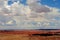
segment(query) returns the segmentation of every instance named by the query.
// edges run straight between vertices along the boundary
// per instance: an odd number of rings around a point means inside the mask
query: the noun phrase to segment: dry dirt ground
[[[31,36],[27,34],[0,34],[0,40],[60,40],[60,36]]]
[[[11,32],[7,31],[0,31],[0,40],[60,40],[60,35],[47,36],[34,35],[31,35],[31,33],[33,34],[37,32],[35,31],[30,31],[30,33],[29,35],[29,31],[21,31],[23,32],[19,31],[18,32],[16,31],[11,31],[13,32],[9,31]],[[40,32],[41,32],[41,31],[40,30]],[[32,32],[33,32],[34,33],[32,33]],[[39,33],[39,32],[38,31],[38,33]],[[46,32],[45,31],[45,33],[46,33]]]

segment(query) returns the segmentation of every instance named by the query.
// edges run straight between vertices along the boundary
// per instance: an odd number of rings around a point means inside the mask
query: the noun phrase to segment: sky
[[[60,2],[60,0],[43,0],[40,2],[44,5],[47,5],[53,7],[60,8],[60,4],[59,6]]]
[[[26,0],[23,0],[19,1],[21,0],[16,0],[13,2],[12,0],[8,0],[8,5],[14,4],[13,3],[18,1],[24,5],[26,5]]]
[[[42,0],[38,2],[41,3],[43,5],[47,5],[53,7],[60,8],[60,4],[59,6],[60,2],[60,0]],[[26,1],[28,0],[20,0],[22,1],[19,0],[22,4],[26,5]],[[8,2],[9,6],[10,5],[14,3],[10,0]],[[18,0],[14,1],[17,2],[17,1]]]
[[[4,4],[4,5],[2,5],[2,7],[0,7],[1,9],[0,9],[0,12],[2,12],[0,13],[0,30],[2,30],[2,29],[8,29],[9,30],[9,29],[60,29],[60,5],[59,5],[60,4],[60,0],[8,0],[8,2],[7,2],[8,4]],[[0,3],[3,4],[3,3]],[[1,13],[3,13],[1,14]],[[19,2],[19,3],[18,3]],[[3,7],[4,6],[4,7]],[[2,15],[2,16],[1,16]],[[1,26],[2,26],[2,27]]]

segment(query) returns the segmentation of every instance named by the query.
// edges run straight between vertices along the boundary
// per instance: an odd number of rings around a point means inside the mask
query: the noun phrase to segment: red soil
[[[0,30],[0,35],[1,33],[4,34],[51,34],[60,33],[60,30],[48,30],[50,31],[46,30],[10,30],[12,31],[8,30]]]
[[[60,33],[60,30],[49,30],[51,31],[45,30],[0,30],[0,40],[60,40],[60,36],[59,35],[47,36],[35,36],[31,34],[53,34]]]

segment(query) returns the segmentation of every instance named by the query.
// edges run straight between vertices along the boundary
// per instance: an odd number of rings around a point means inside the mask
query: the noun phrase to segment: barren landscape
[[[9,31],[6,30],[2,30],[4,31],[0,31],[0,40],[59,40],[60,38],[60,33],[59,35],[60,31],[60,30],[49,30],[51,31],[43,30],[19,30],[21,31],[17,30],[10,30],[12,31],[8,30]]]

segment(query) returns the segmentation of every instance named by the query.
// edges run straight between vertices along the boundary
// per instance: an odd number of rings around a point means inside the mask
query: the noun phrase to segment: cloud
[[[27,0],[27,4],[30,4],[34,2],[37,2],[39,0]]]
[[[47,13],[49,14],[47,15],[49,19],[50,18],[52,19],[56,17],[60,17],[59,14],[60,16],[60,13],[58,12],[60,9],[51,7],[49,8],[53,11]]]
[[[27,0],[27,1],[29,4],[25,6],[23,4],[20,3],[20,4],[18,2],[15,2],[12,5],[8,7],[5,6],[5,8],[2,8],[3,11],[2,11],[2,13],[5,12],[8,14],[8,13],[11,14],[10,16],[11,16],[11,19],[9,18],[9,16],[7,16],[8,18],[5,18],[8,21],[6,22],[7,24],[12,24],[13,21],[12,20],[14,20],[16,22],[17,25],[14,26],[10,26],[10,27],[9,26],[3,27],[4,26],[0,27],[0,29],[41,29],[41,28],[43,29],[46,28],[47,29],[47,28],[51,28],[52,29],[52,28],[60,28],[56,26],[60,26],[59,24],[60,24],[60,20],[57,21],[55,18],[55,17],[60,17],[60,12],[58,12],[60,10],[56,8],[53,7],[50,7],[46,5],[38,4],[36,1],[38,1],[38,0]],[[52,25],[53,23],[54,25]],[[30,2],[30,1],[32,1]],[[13,8],[11,9],[11,8]],[[17,14],[19,14],[17,15]],[[9,9],[9,10],[8,10]],[[11,12],[11,13],[10,12]],[[0,14],[1,15],[1,14]],[[11,16],[12,15],[12,16]],[[1,21],[1,20],[0,20]]]
[[[48,29],[46,28],[50,29],[48,28],[53,29],[51,28],[55,29],[53,28],[60,28],[56,26],[60,26],[59,24],[60,20],[59,21],[56,19],[54,18],[59,17],[60,17],[60,12],[59,11],[60,9],[52,7],[50,7],[46,5],[43,6],[41,5],[39,5],[43,7],[41,7],[41,10],[44,9],[43,11],[40,12],[40,9],[39,12],[36,12],[36,9],[38,8],[39,10],[40,7],[37,6],[37,7],[35,10],[36,4],[34,2],[35,6],[32,4],[32,8],[31,9],[35,8],[34,9],[33,11],[32,9],[33,13],[31,13],[31,17],[32,19],[33,17],[34,21],[39,22],[45,23],[45,24],[44,24],[41,26],[44,30],[44,28]],[[53,26],[49,23],[51,22],[55,23],[54,24]],[[47,10],[47,11],[46,13],[44,10]],[[46,24],[46,22],[48,22],[48,24]],[[47,9],[48,9],[50,10],[48,11]],[[30,4],[29,6],[31,7]],[[45,25],[45,27],[43,26]],[[33,6],[34,6],[34,7],[33,8]],[[46,7],[46,8],[45,9],[45,7]],[[34,18],[35,18],[36,19],[34,19]]]
[[[0,7],[3,7],[4,5],[4,1],[0,0]]]
[[[32,11],[34,11],[38,13],[45,12],[46,13],[51,11],[49,8],[43,5],[41,5],[37,3],[33,3],[29,5]]]

